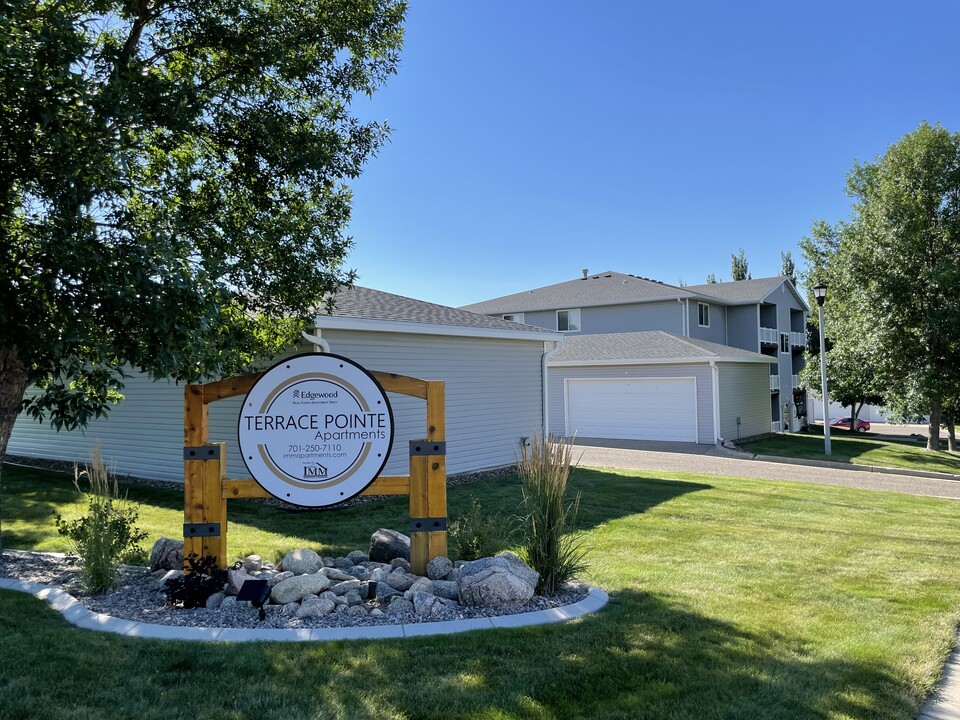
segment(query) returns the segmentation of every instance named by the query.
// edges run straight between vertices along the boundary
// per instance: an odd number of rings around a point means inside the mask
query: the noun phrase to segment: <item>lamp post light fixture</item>
[[[824,430],[824,456],[831,456],[831,447],[829,417],[828,412],[829,404],[827,380],[825,353],[824,318],[823,309],[828,287],[822,283],[814,286],[813,291],[818,305],[819,321],[820,356],[821,365],[822,407]]]

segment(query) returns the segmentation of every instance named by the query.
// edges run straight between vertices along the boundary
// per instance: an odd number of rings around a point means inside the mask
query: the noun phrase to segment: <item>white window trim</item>
[[[524,324],[524,313],[509,313],[501,316],[502,319],[520,324]]]
[[[781,332],[780,335],[780,354],[789,354],[791,351],[790,334]],[[784,338],[786,338],[786,349],[784,349]]]
[[[699,327],[703,327],[710,328],[710,304],[708,303],[698,302],[698,323]],[[702,314],[701,307],[706,308],[707,323],[703,324],[701,321]]]
[[[571,332],[580,332],[582,327],[580,308],[571,308],[567,309],[558,309],[556,312],[556,325],[557,331],[566,333]],[[562,330],[560,328],[559,316],[562,311],[568,314],[567,319],[568,329],[570,325],[571,314],[575,312],[576,323],[576,327],[572,329]]]

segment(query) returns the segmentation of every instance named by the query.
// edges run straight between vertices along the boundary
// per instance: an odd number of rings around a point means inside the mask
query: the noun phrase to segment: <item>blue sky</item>
[[[744,248],[754,278],[779,274],[781,250],[791,250],[799,266],[797,244],[818,217],[834,222],[850,215],[844,180],[855,160],[870,161],[923,120],[960,132],[960,2],[953,0],[776,3],[766,2],[509,2],[505,0],[411,0],[400,70],[374,98],[355,103],[358,115],[387,120],[393,129],[391,141],[354,184],[353,236],[356,245],[347,263],[359,272],[359,285],[455,306],[579,277],[582,268],[627,272],[674,283],[702,284],[708,272],[730,280],[730,254]]]

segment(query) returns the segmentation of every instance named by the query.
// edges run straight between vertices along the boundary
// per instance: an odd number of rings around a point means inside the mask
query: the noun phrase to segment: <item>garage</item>
[[[715,443],[724,438],[746,438],[770,432],[770,357],[732,347],[658,331],[569,336],[547,356],[548,377],[545,413],[549,420],[550,434],[600,439]]]
[[[645,378],[605,379],[599,378],[567,379],[565,389],[567,414],[566,421],[566,436],[642,440],[698,442],[697,386],[695,377],[651,377]]]

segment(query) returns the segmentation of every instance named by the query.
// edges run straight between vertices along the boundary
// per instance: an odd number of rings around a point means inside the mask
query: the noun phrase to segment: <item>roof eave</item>
[[[451,325],[350,317],[324,314],[315,317],[315,324],[318,329],[340,330],[450,336],[496,339],[523,340],[534,342],[552,341],[556,342],[565,339],[562,334],[550,331],[531,331]]]
[[[742,357],[707,356],[696,358],[631,359],[593,360],[574,360],[548,361],[548,367],[601,366],[626,365],[652,365],[675,364],[730,363],[742,363],[769,364],[777,362],[776,360],[765,356],[759,357]]]
[[[684,295],[677,294],[647,298],[641,298],[604,302],[578,303],[570,303],[559,305],[550,305],[541,307],[494,310],[484,310],[468,309],[472,306],[463,306],[458,309],[490,316],[495,315],[542,312],[554,310],[572,309],[626,305],[654,302],[666,302],[694,298],[698,296],[693,293],[688,293]]]

